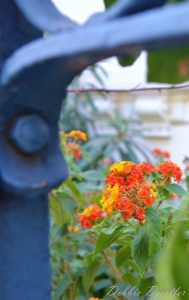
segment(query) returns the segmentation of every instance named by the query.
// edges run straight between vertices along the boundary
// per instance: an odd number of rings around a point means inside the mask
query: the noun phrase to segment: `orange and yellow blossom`
[[[145,210],[143,207],[152,205],[155,200],[156,195],[154,191],[155,185],[146,181],[144,176],[151,172],[155,172],[157,170],[153,164],[146,162],[141,163],[137,165],[135,163],[128,161],[123,161],[113,164],[110,168],[110,173],[106,177],[107,186],[105,188],[103,192],[103,196],[100,202],[102,206],[102,210],[108,215],[114,210],[121,211],[121,214],[124,219],[128,219],[131,217],[137,218],[139,222],[143,221],[145,217]]]
[[[181,181],[182,173],[181,169],[176,164],[171,161],[166,161],[158,164],[157,171],[165,178],[169,179],[174,178],[174,180],[178,182],[179,183]]]
[[[113,211],[118,211],[120,216],[126,220],[132,217],[136,219],[140,222],[144,221],[146,212],[145,208],[152,205],[156,198],[156,185],[152,182],[147,181],[150,173],[158,173],[162,176],[163,184],[167,184],[171,182],[171,178],[173,178],[180,183],[182,174],[181,169],[177,165],[170,161],[160,162],[156,168],[152,163],[146,162],[142,162],[138,164],[128,161],[115,162],[110,168],[110,172],[106,177],[106,187],[104,188],[102,198],[100,202],[102,210],[99,207],[95,206],[94,213],[94,218],[92,218],[92,208],[88,207],[80,217],[80,222],[83,227],[91,227],[91,221],[103,216],[104,211],[108,217]]]
[[[109,216],[112,211],[114,206],[120,195],[119,192],[119,185],[116,183],[112,188],[110,184],[109,183],[106,187],[103,192],[103,195],[101,200],[100,203],[102,206],[102,210],[105,211],[108,216]]]
[[[82,156],[82,152],[78,149],[79,145],[75,142],[69,142],[71,143],[66,143],[66,147],[69,155],[70,154],[72,153],[74,157],[75,160],[79,160]]]
[[[103,212],[100,207],[91,205],[92,206],[87,207],[84,211],[84,212],[79,215],[79,221],[82,227],[88,227],[88,228],[92,227],[92,223],[91,222],[103,217]]]
[[[72,137],[76,139],[80,139],[84,141],[88,140],[87,139],[87,137],[86,133],[83,132],[79,130],[74,130],[70,131],[67,135],[67,137]]]

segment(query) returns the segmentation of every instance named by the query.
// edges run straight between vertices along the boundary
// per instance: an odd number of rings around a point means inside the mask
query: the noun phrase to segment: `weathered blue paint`
[[[49,230],[48,207],[48,202],[46,196],[30,198],[4,193],[2,192],[0,196],[0,209],[1,213],[0,222],[0,300],[7,300],[11,299],[18,300],[30,300],[39,299],[50,300],[50,270],[49,261],[48,238]]]
[[[0,195],[0,300],[50,300],[50,280],[48,238],[48,204],[47,195],[50,190],[62,182],[68,174],[66,165],[59,147],[58,124],[62,100],[66,95],[66,89],[73,79],[77,75],[85,68],[101,59],[115,55],[124,55],[137,53],[143,50],[154,50],[189,45],[189,2],[178,3],[167,8],[161,7],[166,0],[120,0],[105,13],[93,15],[84,26],[79,26],[67,17],[59,13],[49,0],[0,0]],[[51,33],[47,40],[43,38],[44,30]]]

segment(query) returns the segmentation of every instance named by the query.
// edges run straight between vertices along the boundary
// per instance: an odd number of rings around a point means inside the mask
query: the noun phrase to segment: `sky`
[[[143,52],[139,59],[135,62],[133,66],[125,68],[120,67],[115,57],[108,59],[103,62],[100,62],[101,66],[106,70],[109,75],[107,79],[106,77],[103,78],[106,88],[132,88],[139,84],[144,84],[146,81],[146,54]],[[60,11],[79,23],[83,24],[93,13],[103,11],[105,9],[103,0],[52,0],[57,7]],[[86,71],[82,74],[83,84],[88,77],[89,78],[90,74]],[[95,85],[98,85],[97,82],[93,81]],[[92,77],[91,80],[95,80]]]
[[[72,19],[76,21],[81,24],[85,22],[89,17],[91,15],[95,12],[103,11],[104,9],[104,5],[103,0],[53,0],[54,4],[58,7],[61,12],[67,15]]]

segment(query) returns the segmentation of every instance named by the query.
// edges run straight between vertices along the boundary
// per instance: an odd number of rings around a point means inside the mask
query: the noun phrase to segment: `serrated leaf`
[[[131,250],[130,246],[127,246],[123,247],[117,251],[115,261],[116,259],[116,264],[118,268],[126,264],[127,260],[131,258]]]
[[[70,222],[70,217],[68,213],[64,210],[60,201],[51,194],[49,196],[50,208],[52,216],[53,219],[55,223],[58,227],[62,227],[63,225],[64,224]]]
[[[147,225],[149,232],[149,248],[148,252],[149,256],[150,256],[156,252],[157,251],[158,251],[161,246],[162,228],[162,223],[160,218],[157,213],[157,212],[154,208],[150,207],[146,208],[146,215]]]
[[[95,255],[102,251],[108,247],[110,245],[118,238],[121,233],[121,231],[123,228],[122,226],[117,228],[110,234],[107,234],[103,232],[101,232],[96,243],[96,246],[94,251],[94,255]]]
[[[149,231],[146,225],[144,224],[143,226],[139,226],[137,235],[136,235],[131,244],[131,250],[132,256],[137,265],[139,272],[140,276],[142,277],[148,264],[150,260],[149,251]]]
[[[171,192],[178,195],[185,195],[186,193],[186,192],[180,185],[176,184],[170,184],[164,187],[164,188],[170,192]]]
[[[84,274],[82,279],[83,287],[86,293],[88,294],[88,292],[90,288],[94,281],[95,275],[100,265],[100,262],[98,261],[94,261],[86,270]]]
[[[185,48],[174,49],[164,50],[156,52],[149,52],[148,55],[148,82],[170,83],[174,84],[181,83],[188,80],[189,76],[189,48],[185,46]]]

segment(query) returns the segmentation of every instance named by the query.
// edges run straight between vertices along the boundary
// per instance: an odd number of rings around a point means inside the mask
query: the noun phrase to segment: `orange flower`
[[[187,165],[186,163],[185,170],[189,170],[189,162]]]
[[[87,300],[104,300],[102,299],[92,297]]]
[[[131,216],[132,214],[135,210],[136,209],[136,205],[133,203],[127,198],[125,198],[125,199],[119,202],[117,206],[118,206],[118,209],[130,212]]]
[[[151,151],[152,154],[157,156],[161,156],[162,154],[162,150],[160,148],[156,147],[154,147]]]
[[[155,172],[156,171],[156,167],[151,163],[147,162],[142,162],[138,164],[136,168],[137,168],[138,172],[139,171],[144,175],[145,175],[151,172]]]
[[[82,156],[82,152],[78,149],[79,145],[77,143],[73,142],[69,143],[67,143],[66,146],[68,150],[68,154],[72,153],[74,157],[75,160],[79,160]]]
[[[87,207],[84,211],[84,212],[79,215],[79,221],[82,227],[88,227],[90,228],[92,226],[91,221],[96,221],[98,219],[103,217],[103,213],[100,207],[96,206],[91,206]]]
[[[73,228],[70,224],[67,228],[68,231],[70,232],[74,232],[75,233],[79,231],[79,228],[77,227]]]
[[[133,168],[136,164],[134,162],[128,161],[119,161],[121,162],[117,162],[113,164],[110,168],[110,172],[116,175],[116,174],[119,175],[127,174],[131,172]]]
[[[151,204],[153,203],[155,199],[155,195],[152,189],[151,190],[151,186],[146,183],[145,183],[141,185],[139,190],[137,194],[138,200],[138,202],[142,202],[143,203],[147,206],[153,205]]]
[[[135,168],[136,164],[134,162],[128,161],[121,161],[113,164],[110,168],[110,175],[109,173],[106,177],[106,182],[111,185],[113,185],[118,184],[119,186],[123,185],[132,186],[138,181],[138,177],[140,177],[140,176],[139,172],[137,175],[137,171]]]
[[[169,159],[170,157],[170,152],[165,150],[164,152],[163,150],[163,155],[164,157]]]
[[[147,162],[143,162],[137,165],[133,162],[121,161],[113,164],[110,168],[110,174],[106,175],[106,180],[107,184],[103,192],[103,196],[100,202],[102,206],[102,210],[108,215],[114,210],[121,211],[121,216],[125,219],[132,217],[138,218],[139,221],[142,221],[145,215],[143,209],[139,211],[137,215],[138,209],[143,207],[152,205],[155,200],[156,196],[154,192],[155,186],[154,184],[150,184],[146,181],[144,176],[149,173],[157,170],[154,165]],[[143,212],[141,217],[140,211]]]
[[[67,229],[70,233],[72,230],[72,226],[70,224],[67,228]]]
[[[164,151],[157,147],[154,147],[151,152],[152,154],[156,156],[160,156],[168,159],[170,158],[170,152],[166,150]]]
[[[79,130],[73,130],[67,134],[67,137],[72,137],[76,139],[80,139],[84,141],[88,140],[87,139],[87,137],[86,133],[83,132]]]
[[[182,173],[181,169],[174,163],[170,161],[166,161],[158,164],[158,168],[157,169],[158,171],[163,177],[168,179],[172,177],[179,183],[181,181]]]
[[[101,165],[103,166],[112,164],[112,162],[110,158],[106,157],[102,160]]]
[[[136,211],[136,213],[135,218],[140,222],[142,222],[145,218],[145,209],[142,207],[138,207]]]

